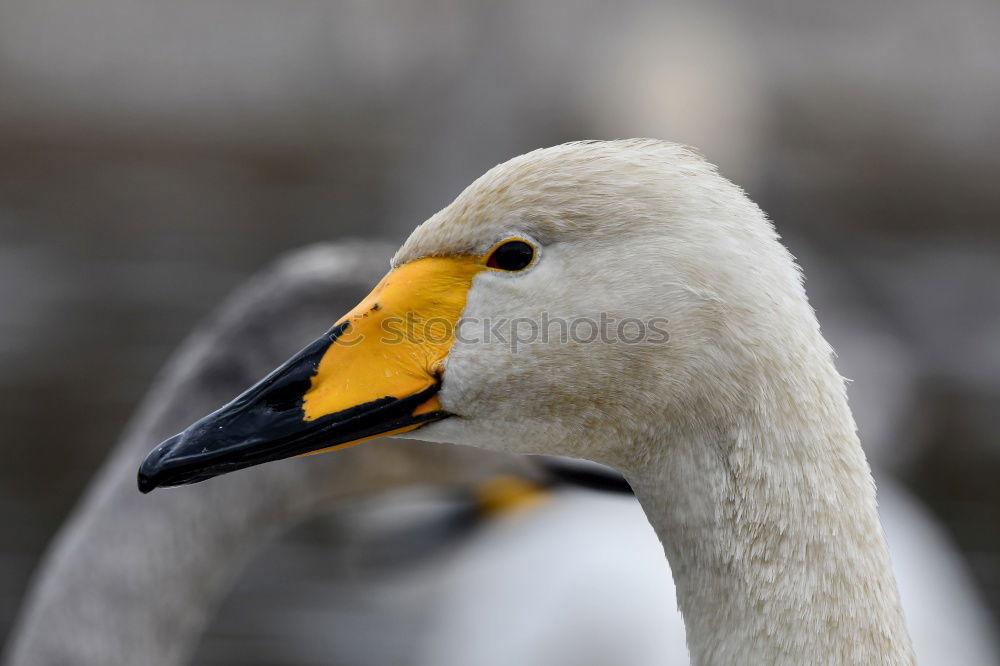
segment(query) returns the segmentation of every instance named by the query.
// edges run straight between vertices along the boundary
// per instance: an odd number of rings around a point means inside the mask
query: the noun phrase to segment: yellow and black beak
[[[451,415],[442,409],[436,395],[441,387],[441,370],[475,275],[487,267],[477,257],[424,258],[401,266],[386,275],[369,296],[325,334],[237,398],[156,447],[144,460],[138,472],[138,487],[144,494],[158,487],[193,483],[254,465],[300,455],[346,447],[379,436],[405,433]]]

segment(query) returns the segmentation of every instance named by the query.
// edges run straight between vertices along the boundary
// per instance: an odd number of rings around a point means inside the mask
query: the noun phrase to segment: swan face
[[[627,422],[646,406],[635,400],[635,392],[653,391],[662,384],[663,375],[677,360],[670,342],[671,304],[637,286],[645,279],[671,280],[671,270],[660,265],[641,233],[634,229],[611,236],[583,228],[563,228],[557,224],[569,211],[550,210],[552,224],[538,223],[532,212],[502,209],[509,214],[467,246],[469,255],[486,257],[507,244],[529,243],[533,250],[533,262],[521,271],[488,270],[477,274],[470,287],[456,333],[442,366],[442,385],[438,398],[441,408],[453,416],[412,432],[412,437],[524,453],[554,453],[607,460],[608,445],[628,435]],[[396,259],[406,266],[411,248],[430,243],[454,225],[455,218],[446,217],[417,231]],[[598,436],[604,450],[592,452],[581,447]]]
[[[650,427],[740,402],[754,383],[768,383],[758,365],[769,354],[781,356],[785,350],[774,348],[775,325],[796,326],[811,321],[797,272],[767,219],[741,190],[719,176],[711,165],[681,146],[654,141],[571,144],[526,154],[494,169],[468,187],[451,205],[416,229],[392,261],[398,267],[427,256],[485,256],[506,239],[526,239],[537,249],[534,262],[521,271],[484,271],[474,277],[462,315],[464,332],[455,339],[444,362],[443,383],[438,398],[443,409],[456,417],[432,423],[409,435],[416,439],[466,444],[521,453],[544,453],[581,457],[620,467],[625,460],[649,454]]]
[[[790,316],[803,299],[784,295],[801,290],[797,272],[761,211],[709,164],[681,146],[652,140],[571,143],[522,155],[485,173],[451,204],[416,229],[394,258],[391,271],[365,300],[321,338],[233,402],[152,451],[140,471],[140,488],[191,482],[269,460],[337,448],[382,435],[408,433],[410,437],[512,451],[569,455],[617,465],[626,457],[647,454],[634,448],[651,439],[645,430],[677,414],[691,414],[705,404],[738,400],[747,378],[733,376],[750,357],[758,366],[777,316]]]

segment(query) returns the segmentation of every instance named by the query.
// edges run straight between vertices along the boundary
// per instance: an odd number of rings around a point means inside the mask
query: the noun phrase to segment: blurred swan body
[[[233,394],[299,346],[328,319],[329,307],[348,307],[378,275],[391,249],[374,243],[316,247],[294,254],[248,284],[178,352],[42,564],[7,652],[11,666],[186,664],[236,572],[264,544],[280,532],[330,507],[339,497],[364,496],[415,483],[471,485],[501,472],[537,478],[531,465],[453,446],[434,451],[414,445],[378,443],[333,455],[266,466],[178,492],[152,495],[149,501],[135,501],[134,466],[149,441],[163,437]],[[466,539],[455,543],[437,567],[400,570],[391,589],[381,590],[382,629],[419,617],[423,623],[418,639],[404,650],[413,663],[429,666],[508,665],[688,664],[683,626],[660,545],[636,501],[623,496],[568,490],[547,493],[547,500],[525,510],[501,514]],[[988,619],[956,555],[927,516],[883,481],[880,490],[883,518],[918,656],[925,666],[997,664]],[[253,605],[266,627],[283,627],[274,639],[293,643],[304,664],[329,653],[329,643],[350,645],[359,666],[384,664],[386,636],[376,639],[325,625],[322,636],[299,623],[278,623],[270,602],[237,589],[238,605]],[[332,608],[355,601],[336,594],[316,602]],[[277,575],[251,565],[248,577]],[[360,529],[375,529],[369,515],[357,523]],[[323,548],[314,548],[311,557],[329,559]]]
[[[552,492],[546,504],[499,518],[454,556],[436,588],[435,613],[425,632],[425,648],[419,663],[425,666],[503,666],[513,663],[529,666],[680,666],[689,664],[683,620],[674,600],[675,590],[670,571],[663,566],[662,550],[638,502],[628,496],[577,490]],[[917,661],[921,666],[993,666],[1000,663],[991,619],[958,555],[934,521],[905,490],[882,477],[879,489],[880,509]]]

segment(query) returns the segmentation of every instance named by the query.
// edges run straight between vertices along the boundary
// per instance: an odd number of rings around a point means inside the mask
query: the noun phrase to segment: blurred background
[[[0,642],[10,627],[40,554],[91,478],[170,352],[230,291],[280,253],[315,242],[360,237],[397,242],[490,166],[524,151],[573,139],[653,136],[693,144],[765,209],[802,263],[820,320],[838,352],[870,457],[925,502],[961,554],[988,606],[1000,617],[1000,154],[1000,7],[994,0],[891,0],[886,2],[774,0],[639,2],[422,0],[418,2],[306,0],[1,0],[0,10],[0,487]],[[210,632],[201,659],[224,661],[230,647]]]

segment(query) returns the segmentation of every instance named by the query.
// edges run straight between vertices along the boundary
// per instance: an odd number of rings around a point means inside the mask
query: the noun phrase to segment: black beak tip
[[[137,475],[137,482],[138,490],[143,494],[148,494],[157,487],[157,484],[153,478],[145,474],[140,470]]]
[[[139,492],[146,494],[159,487],[164,485],[170,475],[170,455],[180,442],[182,435],[178,434],[165,441],[148,454],[139,467],[137,475],[137,484]]]

